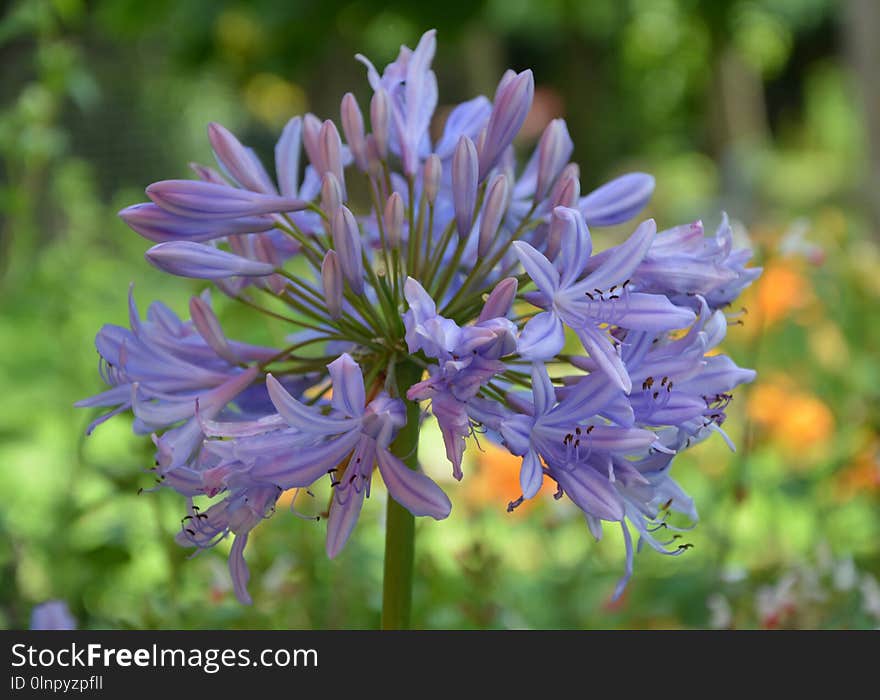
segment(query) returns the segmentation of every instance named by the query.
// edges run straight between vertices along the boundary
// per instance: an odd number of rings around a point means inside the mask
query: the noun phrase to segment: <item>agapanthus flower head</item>
[[[250,602],[244,551],[251,531],[273,513],[280,494],[327,482],[331,495],[325,510],[327,555],[337,557],[349,540],[378,470],[390,498],[417,516],[448,517],[450,499],[415,463],[416,447],[400,437],[429,414],[438,422],[454,478],[465,477],[464,455],[476,430],[521,458],[520,494],[507,508],[537,496],[546,480],[582,511],[591,534],[599,538],[607,521],[622,529],[626,546],[626,572],[615,593],[619,596],[633,568],[633,533],[657,551],[678,555],[688,547],[657,536],[697,520],[696,506],[669,475],[678,453],[714,433],[721,433],[734,387],[755,377],[717,350],[728,324],[724,309],[761,271],[747,266],[749,250],[734,250],[726,215],[714,237],[705,236],[700,222],[661,231],[652,219],[632,223],[631,234],[615,246],[596,252],[590,227],[623,224],[640,214],[654,190],[654,179],[645,173],[628,173],[582,196],[579,166],[569,161],[575,148],[564,120],[550,121],[522,168],[516,162],[517,137],[532,104],[535,78],[529,70],[501,75],[492,100],[481,95],[451,108],[440,132],[431,129],[439,99],[432,61],[438,48],[433,30],[381,71],[363,56],[370,93],[345,93],[338,122],[311,114],[292,117],[276,142],[273,177],[254,152],[218,123],[207,127],[218,168],[193,165],[197,180],[166,180],[147,187],[148,201],[119,213],[133,229],[154,244],[146,259],[167,273],[211,281],[223,295],[285,327],[289,345],[270,349],[227,338],[207,292],[190,300],[188,321],[156,302],[143,320],[130,298],[130,328],[106,325],[95,339],[107,390],[77,405],[109,409],[89,427],[130,408],[136,433],[151,434],[156,447],[155,488],[172,488],[188,500],[178,542],[201,550],[234,536],[229,565],[237,598]],[[351,196],[366,191],[368,203]],[[673,511],[688,522],[674,524]]]

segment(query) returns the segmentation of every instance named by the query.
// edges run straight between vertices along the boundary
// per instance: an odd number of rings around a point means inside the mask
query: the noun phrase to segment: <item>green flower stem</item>
[[[534,228],[540,223],[540,219],[530,219],[537,206],[534,202],[530,209],[510,238],[506,245],[501,246],[495,254],[490,257],[480,259],[473,267],[460,286],[457,292],[441,312],[443,316],[451,317],[451,311],[468,293],[473,283],[483,277],[501,261],[513,242],[518,240],[526,233]]]
[[[387,504],[387,512],[381,629],[408,629],[410,625],[414,554],[414,516],[406,509],[389,496]],[[421,379],[423,369],[408,362],[396,367],[398,395],[404,399],[407,407],[407,422],[390,448],[410,469],[417,469],[420,408],[417,402],[405,401],[406,390]]]
[[[429,263],[424,272],[420,275],[419,279],[425,289],[429,290],[431,287],[445,252],[449,245],[453,236],[456,231],[455,222],[453,219],[448,225],[442,235],[432,258],[429,250],[428,257]]]

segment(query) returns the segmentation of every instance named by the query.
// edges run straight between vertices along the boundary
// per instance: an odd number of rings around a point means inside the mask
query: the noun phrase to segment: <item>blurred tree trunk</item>
[[[867,168],[863,194],[866,206],[872,215],[875,228],[875,237],[880,239],[880,78],[877,73],[880,69],[880,2],[876,0],[849,0],[846,8],[844,28],[844,43],[847,48],[856,84],[863,103],[865,129],[868,149]]]
[[[720,167],[721,185],[725,198],[731,208],[736,210],[741,217],[748,221],[759,206],[760,193],[754,191],[755,187],[754,179],[748,172],[750,154],[770,140],[770,134],[762,78],[754,68],[744,61],[741,55],[732,47],[721,43],[713,59],[713,78],[709,96],[710,103],[708,111],[710,144],[714,156]]]

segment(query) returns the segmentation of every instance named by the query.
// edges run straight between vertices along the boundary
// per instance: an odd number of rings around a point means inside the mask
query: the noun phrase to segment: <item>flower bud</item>
[[[534,79],[531,70],[526,70],[514,76],[505,73],[496,91],[492,112],[487,126],[485,139],[480,150],[479,167],[479,180],[484,179],[494,166],[505,149],[510,145],[522,126],[531,107],[534,93]]]
[[[167,211],[186,217],[214,220],[302,210],[306,208],[307,202],[294,198],[257,193],[225,185],[192,180],[165,180],[150,185],[146,190],[147,195],[158,205]]]
[[[321,268],[321,279],[326,305],[331,317],[337,319],[341,317],[342,313],[343,289],[343,278],[337,253],[333,250],[329,250],[325,255]]]
[[[577,207],[580,196],[579,166],[574,163],[570,163],[563,170],[552,190],[549,198],[551,203],[551,207],[562,206],[574,208]]]
[[[554,119],[548,124],[543,133],[537,149],[538,167],[535,197],[536,202],[543,201],[557,177],[568,162],[573,150],[573,144],[563,119]]]
[[[381,160],[386,160],[388,153],[388,137],[390,125],[390,108],[389,99],[387,93],[384,89],[379,89],[374,94],[371,100],[371,109],[370,107],[372,133],[375,140],[378,155]]]
[[[366,138],[366,145],[367,163],[368,167],[367,172],[369,176],[378,182],[382,178],[383,170],[382,159],[380,155],[374,134],[368,134]]]
[[[488,186],[479,229],[478,255],[482,257],[488,253],[494,242],[508,205],[509,197],[509,182],[506,174],[496,174]]]
[[[206,300],[199,296],[195,296],[190,299],[189,306],[192,320],[197,330],[204,340],[214,351],[217,355],[233,365],[240,361],[230,346],[228,340],[223,332],[218,319],[212,308]]]
[[[142,236],[156,243],[177,240],[204,241],[239,234],[256,233],[272,229],[276,224],[271,216],[259,215],[217,220],[208,220],[180,216],[166,210],[151,202],[130,206],[120,211],[119,215],[127,225]]]
[[[336,126],[331,120],[324,120],[320,133],[321,159],[323,163],[324,170],[318,173],[323,176],[327,172],[332,173],[336,178],[342,191],[343,201],[346,197],[346,193],[344,173],[342,158],[342,142]]]
[[[332,220],[332,241],[339,258],[340,269],[354,293],[360,295],[364,290],[364,271],[362,255],[362,247],[359,228],[354,216],[348,208],[343,205],[338,208]]]
[[[218,123],[211,123],[208,127],[208,136],[217,159],[225,170],[239,185],[248,190],[270,194],[275,194],[276,190],[264,168],[254,154],[252,150],[242,145],[234,135]]]
[[[308,113],[303,117],[302,128],[302,139],[303,147],[308,157],[310,163],[320,175],[326,172],[326,167],[322,157],[321,140],[320,135],[322,127],[321,121],[312,113]]]
[[[466,237],[471,230],[476,202],[478,182],[478,162],[476,149],[471,139],[463,135],[459,140],[453,157],[452,170],[452,178],[453,200],[457,229],[459,237]]]
[[[510,311],[517,292],[518,285],[516,277],[508,277],[499,282],[488,296],[481,312],[477,320],[478,323],[501,317],[506,317]]]
[[[212,246],[188,241],[173,241],[158,244],[147,251],[145,256],[148,261],[160,269],[178,276],[203,279],[213,279],[234,276],[264,276],[274,274],[275,267],[268,263],[251,260],[216,248]]]
[[[425,160],[423,174],[423,190],[429,204],[434,205],[440,187],[440,183],[442,175],[442,162],[437,154],[432,154]]]
[[[401,195],[397,192],[393,192],[387,200],[383,217],[386,235],[390,245],[395,248],[399,247],[401,242],[404,217],[404,205]]]
[[[192,162],[189,165],[198,178],[203,181],[223,185],[229,185],[228,181],[215,169],[211,167],[202,165],[198,163]]]
[[[338,208],[343,202],[343,194],[339,182],[331,171],[323,174],[321,192],[321,208],[329,218],[332,218]]]
[[[366,147],[363,116],[357,101],[353,94],[349,92],[344,95],[341,105],[341,122],[346,141],[351,151],[358,168],[367,171]]]
[[[284,128],[275,148],[276,173],[281,193],[286,196],[297,196],[299,191],[299,175],[303,128],[303,119],[298,116],[291,119]]]

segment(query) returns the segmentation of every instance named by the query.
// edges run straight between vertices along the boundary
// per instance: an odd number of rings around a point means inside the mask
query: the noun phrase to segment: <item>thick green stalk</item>
[[[389,496],[387,506],[382,616],[381,629],[408,629],[410,625],[414,554],[414,517],[410,512]],[[411,469],[417,469],[420,408],[417,402],[405,401],[405,391],[421,379],[423,369],[409,362],[396,366],[398,395],[407,403],[407,422],[391,446],[391,451]]]

